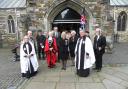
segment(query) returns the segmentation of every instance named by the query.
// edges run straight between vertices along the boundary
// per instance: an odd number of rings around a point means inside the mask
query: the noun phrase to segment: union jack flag
[[[85,10],[84,8],[83,8],[81,16],[81,20],[80,25],[81,23],[81,29],[84,30],[85,30],[86,21]]]

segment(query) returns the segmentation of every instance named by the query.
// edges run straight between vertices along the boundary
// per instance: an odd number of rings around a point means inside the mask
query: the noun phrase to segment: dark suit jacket
[[[101,35],[97,41],[97,37],[99,36],[95,36],[94,39],[94,46],[93,44],[95,54],[100,54],[98,53],[103,54],[105,53],[106,40],[106,37],[102,35]],[[97,49],[100,47],[101,47],[101,50]]]
[[[44,35],[39,36],[39,34],[36,38],[37,40],[37,44],[39,47],[41,42],[42,44],[43,45],[45,46],[45,42],[46,38]]]
[[[69,44],[69,43],[68,39],[62,39],[61,37],[60,42],[60,46],[61,46],[59,50],[60,50],[60,57],[63,61],[63,59],[68,59],[69,53],[69,48],[68,50]]]
[[[55,36],[55,32],[53,35],[53,37],[57,38],[56,39],[57,45],[59,49],[60,45],[61,34],[62,33],[58,32],[58,37]]]
[[[76,36],[75,35],[74,40],[73,42],[73,38],[72,36],[69,40],[69,45],[70,53],[71,57],[75,57],[75,54],[74,53],[77,41],[78,37]]]

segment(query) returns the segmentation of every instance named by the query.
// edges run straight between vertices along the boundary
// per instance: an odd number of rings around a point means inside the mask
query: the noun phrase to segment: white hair
[[[29,30],[27,33],[29,33],[27,34],[31,33],[33,32]]]
[[[76,32],[77,31],[73,30],[72,29],[71,34],[76,34]]]
[[[64,35],[66,38],[66,32],[63,31],[61,34],[61,38],[63,38]]]
[[[100,28],[96,28],[97,33],[98,32],[101,32],[101,29]]]
[[[100,36],[102,34],[102,30],[100,28],[96,28],[95,32],[96,30],[96,34],[98,32]]]
[[[53,31],[50,31],[49,34],[49,36],[53,36]]]

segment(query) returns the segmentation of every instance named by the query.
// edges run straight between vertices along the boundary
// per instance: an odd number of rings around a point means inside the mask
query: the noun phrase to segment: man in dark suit
[[[93,44],[94,48],[94,51],[96,60],[95,65],[96,63],[96,67],[93,69],[97,70],[97,72],[101,71],[102,67],[102,57],[105,52],[106,41],[106,37],[101,34],[101,29],[100,28],[96,28],[96,36],[94,38],[94,46]]]
[[[58,33],[58,27],[53,27],[54,32],[53,37],[57,38],[56,39],[56,41],[58,49],[58,59],[57,57],[58,60],[56,61],[60,62],[60,49],[59,51],[60,47],[60,41],[61,35],[59,31]]]
[[[44,52],[45,40],[46,38],[45,37],[42,33],[42,31],[38,31],[38,34],[36,38],[37,42],[38,52],[38,58],[41,59],[43,59],[41,58],[45,59],[44,56]],[[42,54],[42,58],[41,57]]]

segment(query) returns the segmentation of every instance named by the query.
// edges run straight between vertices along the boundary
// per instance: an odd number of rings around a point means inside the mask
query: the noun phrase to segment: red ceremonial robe
[[[58,49],[57,47],[56,40],[57,39],[53,38],[52,48],[53,48],[51,52],[50,49],[48,39],[46,39],[44,51],[45,52],[47,61],[48,67],[50,67],[50,68],[55,66],[57,59],[56,53]]]

